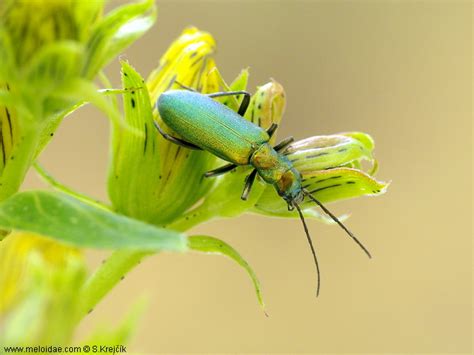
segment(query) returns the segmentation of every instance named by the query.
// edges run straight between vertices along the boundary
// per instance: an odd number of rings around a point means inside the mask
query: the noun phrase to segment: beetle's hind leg
[[[205,177],[213,177],[221,175],[226,173],[236,168],[238,166],[235,164],[227,164],[225,165],[220,167],[209,171],[204,174]]]
[[[257,174],[257,170],[255,169],[246,177],[245,182],[245,184],[244,189],[242,193],[241,198],[243,200],[247,200],[249,194],[251,190],[253,184],[255,180]]]
[[[287,138],[280,142],[272,148],[276,151],[279,152],[280,152],[285,150],[290,144],[294,142],[294,138],[291,136]]]
[[[203,149],[191,143],[186,141],[179,138],[174,137],[164,132],[163,130],[156,121],[152,121],[159,132],[163,137],[164,138],[176,144],[184,147],[190,149],[197,150],[201,150]]]
[[[212,98],[216,97],[229,96],[235,96],[244,95],[244,98],[243,98],[240,106],[237,113],[241,116],[244,116],[246,112],[250,102],[251,94],[246,91],[231,91],[227,92],[219,92],[208,94],[207,95],[207,96]]]

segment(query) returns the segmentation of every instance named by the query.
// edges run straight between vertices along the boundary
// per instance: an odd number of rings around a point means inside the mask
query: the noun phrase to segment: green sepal
[[[103,18],[93,29],[88,40],[83,75],[87,78],[91,79],[113,58],[134,41],[146,32],[153,24],[156,18],[156,9],[153,0],[146,0],[141,2],[124,5],[112,11]]]
[[[154,178],[158,193],[155,203],[160,208],[153,212],[154,219],[150,222],[159,225],[167,225],[192,207],[207,193],[214,183],[213,179],[204,179],[204,173],[212,169],[217,158],[208,152],[191,150],[179,146],[163,138],[153,126],[153,133],[157,138],[157,144],[156,148],[159,153],[159,174]],[[161,93],[170,89],[182,89],[176,81],[183,85],[188,86],[204,93],[217,91],[219,78],[212,55],[214,48],[214,40],[208,33],[202,32],[193,27],[184,31],[180,37],[174,41],[160,61],[160,67],[151,73],[147,81],[154,118],[164,130],[174,136],[180,137],[162,122],[154,105]]]
[[[35,101],[39,98],[47,98],[52,90],[72,79],[78,77],[81,69],[84,52],[83,47],[78,42],[65,40],[56,42],[41,48],[37,54],[29,61],[27,67],[24,68],[25,74],[25,80],[22,88],[26,93],[30,88],[35,91],[28,94],[35,96]],[[43,107],[43,118],[55,112],[47,107]],[[36,89],[41,88],[41,90]]]
[[[372,151],[373,147],[372,138],[368,135],[363,133],[355,132],[335,135],[321,136],[316,136],[295,142],[288,147],[284,153],[292,163],[295,168],[301,172],[308,171],[314,171],[332,168],[363,160],[373,161]]]
[[[303,187],[322,203],[326,203],[341,200],[362,196],[376,196],[385,193],[389,183],[382,182],[359,170],[350,168],[335,168],[333,169],[302,173],[303,183]],[[274,190],[271,186],[268,186],[255,206],[254,212],[262,211],[266,214],[271,214],[277,216],[287,210],[287,204]],[[314,202],[305,197],[304,202],[300,205],[304,208],[310,208],[315,206]]]
[[[11,40],[4,28],[0,27],[0,63],[2,63],[0,66],[0,82],[4,81],[8,81],[15,78],[17,74],[14,70],[14,52],[12,46]]]
[[[246,119],[266,130],[273,124],[279,125],[283,116],[285,110],[286,102],[283,86],[275,81],[274,80],[257,88],[256,92],[252,97],[249,107],[245,115]],[[269,141],[272,146],[276,139],[277,129]]]
[[[231,91],[245,91],[247,88],[249,73],[248,69],[243,69],[233,81],[230,85],[226,83],[219,71],[217,67],[211,70],[210,74],[216,77],[217,82],[218,86],[218,91],[228,92]],[[243,96],[238,97],[235,95],[229,95],[215,98],[213,99],[225,105],[231,109],[237,112],[240,106]]]
[[[288,209],[282,209],[269,211],[262,209],[260,209],[257,202],[255,206],[249,211],[257,214],[270,217],[287,218],[299,218],[296,210],[289,211]],[[306,208],[302,211],[305,219],[313,219],[326,224],[330,225],[337,224],[334,220],[326,215],[320,213],[314,209],[310,208]],[[340,221],[344,221],[348,219],[350,215],[348,214],[344,214],[337,217]]]
[[[261,291],[260,283],[255,273],[245,259],[234,249],[229,245],[221,240],[208,236],[198,235],[188,237],[188,246],[190,250],[207,253],[211,253],[223,255],[229,257],[241,266],[247,272],[253,283],[258,301],[264,311],[265,307]]]
[[[173,231],[160,228],[108,211],[97,206],[93,206],[61,193],[42,191],[29,191],[16,194],[0,203],[0,228],[31,232],[77,247],[104,249],[116,249],[154,251],[164,250],[175,251],[186,251],[186,240],[184,235]]]
[[[115,209],[121,213],[145,221],[152,222],[160,212],[159,192],[160,162],[161,155],[158,150],[157,133],[153,124],[152,107],[147,89],[141,76],[127,62],[121,61],[123,87],[125,91],[123,95],[123,104],[126,124],[135,130],[125,130],[115,125],[112,129],[111,151],[112,151],[109,169],[108,187],[109,197]]]

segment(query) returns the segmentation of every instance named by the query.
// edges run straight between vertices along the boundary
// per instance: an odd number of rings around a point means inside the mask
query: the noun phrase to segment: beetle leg
[[[289,145],[293,142],[294,142],[294,138],[291,136],[287,138],[280,142],[272,148],[276,151],[279,152],[280,152],[285,150],[288,146]]]
[[[183,84],[182,84],[176,80],[173,82],[182,88],[186,90],[194,92],[198,92],[198,91],[191,87],[187,86],[186,86]]]
[[[278,124],[274,123],[272,123],[272,125],[266,130],[268,131],[266,131],[270,138],[272,137],[278,127]]]
[[[207,95],[207,96],[212,98],[216,97],[229,96],[233,95],[237,96],[240,95],[244,95],[244,97],[239,108],[237,113],[241,116],[245,116],[244,115],[249,105],[251,96],[249,92],[243,91],[231,91],[227,92],[219,92],[208,94]]]
[[[153,122],[155,126],[159,132],[163,137],[164,138],[176,144],[184,147],[190,149],[198,150],[202,150],[203,149],[193,144],[179,138],[174,137],[164,132],[157,122],[153,120]]]
[[[243,200],[247,200],[249,194],[256,177],[257,173],[257,170],[255,169],[246,177],[245,182],[245,184],[244,189],[242,193],[241,198]]]
[[[214,177],[220,175],[221,175],[230,171],[237,167],[237,165],[235,164],[227,164],[225,165],[220,167],[209,171],[204,174],[205,177]]]

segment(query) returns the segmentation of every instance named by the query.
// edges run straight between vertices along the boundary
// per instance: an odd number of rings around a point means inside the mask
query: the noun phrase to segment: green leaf
[[[208,236],[198,235],[200,236],[190,236],[188,239],[188,245],[189,249],[206,253],[213,253],[227,256],[236,262],[246,270],[253,283],[258,301],[265,313],[265,307],[258,278],[248,263],[242,258],[238,252],[229,245],[221,240]]]
[[[0,205],[0,228],[32,232],[52,238],[65,243],[80,247],[114,249],[141,250],[157,251],[158,250],[183,251],[187,249],[184,235],[171,231],[155,227],[80,201],[62,193],[43,191],[29,191],[16,194],[4,201]]]

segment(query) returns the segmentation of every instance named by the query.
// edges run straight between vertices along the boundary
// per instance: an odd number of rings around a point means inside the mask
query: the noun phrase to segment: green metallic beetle
[[[317,257],[300,206],[306,196],[313,201],[338,224],[345,230],[348,234],[363,250],[371,258],[370,254],[357,238],[320,202],[302,187],[301,175],[282,152],[293,142],[293,138],[289,137],[273,147],[268,142],[277,128],[277,124],[272,124],[266,131],[243,118],[250,102],[250,94],[245,91],[221,92],[209,94],[202,94],[182,85],[186,90],[172,90],[162,93],[155,104],[162,119],[174,132],[178,133],[181,138],[174,137],[168,134],[155,122],[155,126],[164,138],[189,149],[205,150],[231,163],[205,173],[206,177],[217,176],[228,172],[241,165],[250,165],[254,168],[245,180],[245,184],[241,198],[246,201],[257,174],[266,182],[274,186],[278,194],[287,202],[289,210],[297,209],[298,213],[303,224],[308,241],[312,251],[317,273],[317,296],[320,289],[320,275]],[[212,99],[229,95],[243,96],[242,102],[237,113],[226,106]]]

